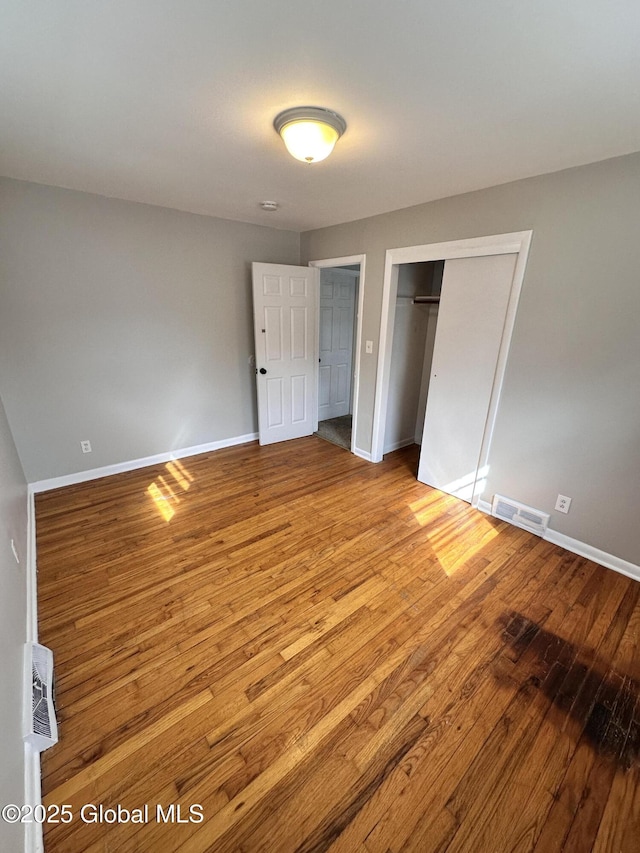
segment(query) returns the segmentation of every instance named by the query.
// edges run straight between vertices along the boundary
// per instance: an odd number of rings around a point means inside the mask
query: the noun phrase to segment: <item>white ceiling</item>
[[[467,191],[640,150],[640,2],[633,0],[326,0],[314,3],[297,0],[0,0],[0,174],[12,177],[229,218],[299,230],[338,223]],[[310,166],[291,159],[271,124],[281,109],[306,104],[328,107],[343,114],[349,126],[329,160]],[[280,202],[278,213],[264,213],[257,205],[266,199]]]

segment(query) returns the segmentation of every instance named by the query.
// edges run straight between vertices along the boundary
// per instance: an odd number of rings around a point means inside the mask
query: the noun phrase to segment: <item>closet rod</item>
[[[437,296],[415,296],[413,299],[413,304],[439,303],[441,297]]]

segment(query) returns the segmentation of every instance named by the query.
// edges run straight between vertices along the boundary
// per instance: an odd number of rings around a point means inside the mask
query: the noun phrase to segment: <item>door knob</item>
[[[261,369],[260,367],[259,373],[263,375],[267,373],[267,371],[263,366]]]

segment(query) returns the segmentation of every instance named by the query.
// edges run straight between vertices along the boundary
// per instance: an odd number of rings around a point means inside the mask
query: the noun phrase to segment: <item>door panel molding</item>
[[[353,379],[353,360],[355,337],[355,328],[357,275],[339,268],[325,268],[320,271],[320,292],[319,333],[320,339],[319,362],[319,379],[318,420],[323,421],[329,419],[350,414],[351,394]],[[323,369],[329,367],[329,381]]]
[[[254,306],[254,326],[259,436],[260,444],[266,444],[311,435],[317,427],[316,377],[317,357],[317,298],[319,271],[306,267],[289,265],[254,263],[252,267]]]

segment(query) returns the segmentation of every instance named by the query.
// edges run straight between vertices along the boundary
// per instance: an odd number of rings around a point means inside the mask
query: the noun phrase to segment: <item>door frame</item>
[[[374,408],[371,460],[379,463],[383,457],[384,435],[389,388],[390,371],[398,280],[398,268],[401,264],[460,258],[468,258],[499,254],[518,254],[507,310],[485,430],[482,442],[478,471],[482,471],[486,467],[515,319],[533,232],[530,230],[510,233],[386,250],[383,286],[383,296]]]
[[[356,455],[369,458],[368,454],[358,450],[356,443],[356,427],[359,397],[363,310],[364,302],[364,290],[366,255],[361,254],[349,256],[309,261],[307,266],[321,268],[330,268],[360,264],[360,270],[358,288],[358,296],[356,308],[356,331],[354,344],[353,375],[352,431],[350,451]],[[317,319],[316,340],[319,340],[319,311],[320,289],[318,286],[317,298],[318,302],[316,315]],[[319,370],[316,364],[316,400],[318,395]],[[316,417],[315,430],[318,430],[318,413],[316,405]]]

